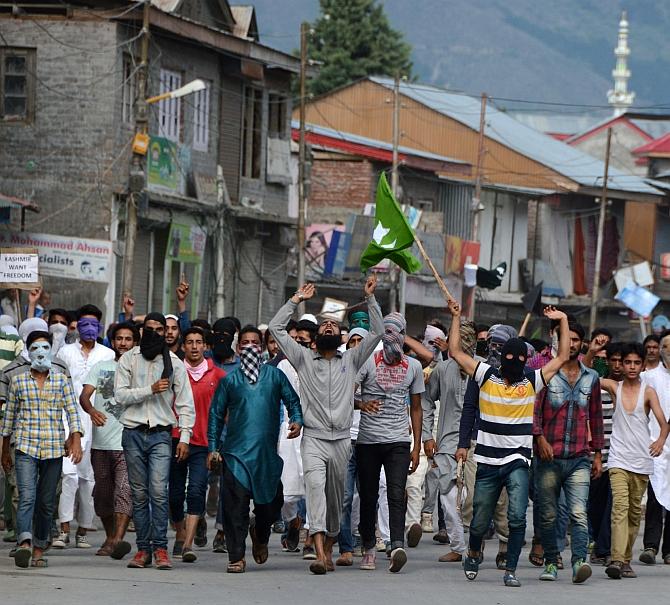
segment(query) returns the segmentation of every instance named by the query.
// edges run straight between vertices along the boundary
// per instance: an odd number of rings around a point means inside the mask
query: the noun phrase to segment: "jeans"
[[[51,541],[51,525],[56,506],[56,491],[62,468],[62,458],[39,460],[16,449],[15,456],[16,477],[19,496],[19,501],[17,513],[17,545],[30,540],[34,547],[44,549]]]
[[[507,569],[515,572],[523,542],[526,526],[526,513],[528,502],[529,476],[529,467],[525,460],[518,459],[502,465],[490,465],[478,462],[474,492],[473,505],[473,518],[470,526],[469,549],[474,552],[480,552],[484,535],[488,530],[493,517],[497,502],[503,488],[507,490],[508,498],[507,518],[509,530],[507,557]]]
[[[404,528],[406,508],[405,497],[405,490],[410,460],[409,442],[385,444],[357,444],[356,452],[361,511],[359,529],[364,549],[372,549],[375,545],[375,533],[380,475],[383,466],[386,477],[391,549],[404,547]]]
[[[665,509],[658,503],[651,483],[648,484],[648,494],[645,517],[644,546],[645,549],[650,548],[654,549],[656,553],[660,553],[664,559],[670,552],[670,512]]]
[[[356,485],[357,471],[355,441],[352,441],[352,451],[347,470],[347,475],[345,485],[342,519],[340,526],[340,532],[338,536],[339,551],[341,554],[345,552],[353,552],[354,546],[354,541],[351,527],[352,507]]]
[[[250,528],[249,521],[249,513],[251,493],[239,482],[224,463],[224,470],[221,479],[222,495],[225,500],[224,513],[224,533],[230,562],[236,562],[244,558],[246,547],[246,538]],[[256,537],[259,544],[268,544],[272,526],[279,516],[283,502],[282,482],[279,481],[275,497],[272,502],[265,504],[254,504],[255,526]]]
[[[160,548],[167,549],[168,507],[168,486],[171,458],[171,433],[167,431],[148,433],[141,430],[124,428],[122,436],[122,444],[125,455],[133,504],[133,519],[136,530],[136,541],[138,550],[149,552]]]
[[[589,457],[582,457],[567,459],[554,459],[550,461],[539,460],[537,467],[537,490],[540,503],[540,515],[541,537],[546,562],[556,564],[559,553],[557,542],[558,508],[561,489],[565,492],[566,502],[572,529],[571,539],[572,559],[573,564],[579,560],[586,561],[589,537],[588,532],[587,509],[589,494],[591,463]]]
[[[176,458],[176,448],[180,440],[173,438],[171,463],[169,481],[169,498],[170,518],[174,523],[184,521],[184,501],[186,500],[187,514],[201,516],[205,511],[205,502],[207,489],[208,473],[206,464],[208,452],[208,447],[191,445],[189,449],[189,457],[183,462],[178,462]],[[186,487],[188,479],[188,492]]]

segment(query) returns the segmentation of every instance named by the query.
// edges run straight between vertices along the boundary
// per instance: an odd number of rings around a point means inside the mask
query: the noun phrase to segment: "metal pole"
[[[307,40],[309,28],[309,23],[303,22],[300,29],[300,81],[299,88],[300,92],[299,107],[299,146],[298,207],[297,241],[298,245],[298,288],[305,284],[305,242],[306,208],[305,173],[306,151],[305,133],[306,111],[306,78],[307,56]],[[301,305],[301,313],[303,310],[304,305]]]
[[[143,21],[140,54],[140,63],[138,71],[138,79],[137,96],[135,104],[135,133],[147,133],[147,111],[146,98],[149,44],[150,2],[146,1],[143,8]],[[122,289],[124,294],[132,292],[135,247],[137,232],[137,198],[143,187],[138,188],[133,185],[127,199],[127,212],[124,257],[123,278],[123,285]],[[144,171],[143,157],[135,152],[132,158],[131,171],[136,175]]]
[[[608,184],[608,178],[610,154],[611,145],[612,129],[608,128],[606,148],[605,165],[603,188],[600,204],[600,208],[594,272],[592,291],[589,330],[591,333],[595,328],[597,317],[597,308],[600,286],[600,279],[605,220],[606,215]]]
[[[223,169],[221,165],[217,165],[217,198],[219,217],[217,224],[217,238],[214,240],[218,243],[216,254],[216,282],[215,305],[215,314],[216,318],[224,317],[225,313],[224,307],[225,289],[225,272],[224,249],[224,240],[225,236],[224,227],[224,222],[226,219],[224,204],[225,199],[224,192],[224,182]]]

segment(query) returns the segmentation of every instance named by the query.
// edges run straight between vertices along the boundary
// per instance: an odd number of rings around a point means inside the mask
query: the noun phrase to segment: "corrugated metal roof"
[[[165,12],[171,13],[175,11],[179,6],[183,0],[150,0],[152,5],[161,10]]]
[[[533,111],[511,110],[507,110],[506,113],[517,121],[545,134],[551,133],[573,135],[591,128],[595,124],[600,121],[600,117],[593,114],[556,114],[543,112],[535,113]]]
[[[486,136],[511,149],[548,167],[584,187],[597,188],[602,187],[603,178],[593,175],[604,174],[604,165],[602,161],[519,122],[490,104],[486,112]],[[430,108],[437,112],[461,123],[475,131],[479,132],[480,108],[481,100],[464,94],[456,94],[431,86],[413,83],[401,82],[400,93]],[[642,193],[652,195],[660,195],[659,191],[646,183],[642,178],[619,171],[610,166],[608,182],[608,188],[615,191]],[[390,90],[394,88],[394,80],[373,76],[370,80]]]
[[[373,139],[350,133],[340,131],[311,123],[306,125],[306,130],[313,133],[345,141],[386,150],[389,151],[393,149],[393,145],[390,143]],[[459,164],[467,166],[471,164],[462,160],[452,158],[404,146],[398,146],[399,153],[443,162]],[[299,128],[299,121],[292,120],[291,126],[294,130]]]

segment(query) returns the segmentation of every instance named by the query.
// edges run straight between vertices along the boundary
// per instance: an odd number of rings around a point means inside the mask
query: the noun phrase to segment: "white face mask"
[[[52,349],[53,355],[56,355],[65,342],[65,340],[68,330],[67,326],[58,323],[52,324],[49,328],[49,332],[53,338],[53,344]]]
[[[32,344],[29,349],[29,356],[31,363],[31,368],[39,372],[47,372],[51,367],[51,362],[52,356],[51,345],[47,342],[43,341],[39,341]]]

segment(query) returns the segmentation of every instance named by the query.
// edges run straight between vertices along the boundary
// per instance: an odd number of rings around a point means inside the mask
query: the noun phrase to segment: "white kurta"
[[[670,439],[665,444],[662,454],[654,459],[654,473],[649,477],[657,500],[666,510],[670,510]],[[670,417],[670,372],[662,364],[656,368],[642,373],[641,377],[644,382],[655,389],[665,418]],[[649,428],[653,440],[659,439],[660,427],[653,413],[649,414]]]
[[[283,417],[278,444],[278,452],[284,463],[281,479],[282,483],[284,496],[305,496],[305,490],[301,452],[301,436],[295,439],[288,440],[288,417],[283,409]],[[277,366],[287,377],[295,391],[300,397],[300,388],[298,374],[288,360],[284,359]]]

